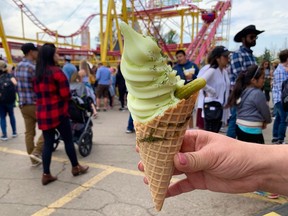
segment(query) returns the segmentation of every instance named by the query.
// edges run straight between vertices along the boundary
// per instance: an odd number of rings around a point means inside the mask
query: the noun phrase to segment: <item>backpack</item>
[[[288,79],[284,80],[286,81],[283,81],[282,85],[281,94],[281,101],[283,108],[285,112],[288,112]]]
[[[10,104],[15,102],[16,98],[16,88],[12,81],[11,82],[11,78],[10,74],[2,74],[0,77],[0,103],[5,104]]]

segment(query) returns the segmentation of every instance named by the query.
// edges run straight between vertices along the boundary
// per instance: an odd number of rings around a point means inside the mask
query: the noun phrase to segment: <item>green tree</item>
[[[271,62],[272,60],[272,55],[269,49],[265,48],[265,50],[263,54],[256,58],[258,64],[260,65],[263,60],[267,60]]]
[[[170,44],[176,44],[178,42],[179,38],[179,36],[176,31],[171,29],[172,30],[170,30],[162,37],[165,42],[165,43]]]

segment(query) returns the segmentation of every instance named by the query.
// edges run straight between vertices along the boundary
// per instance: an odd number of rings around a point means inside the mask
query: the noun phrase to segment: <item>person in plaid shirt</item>
[[[44,146],[42,155],[43,163],[42,185],[46,185],[58,179],[57,177],[50,175],[50,166],[51,160],[56,129],[58,130],[64,142],[66,154],[68,156],[72,166],[72,173],[75,177],[80,174],[86,173],[89,167],[87,166],[81,166],[78,162],[72,137],[72,133],[69,116],[68,115],[68,104],[71,98],[69,87],[69,83],[66,76],[60,68],[55,65],[58,63],[59,56],[56,48],[54,44],[45,44],[40,48],[36,65],[36,76],[34,80],[34,90],[36,94],[36,104],[37,108],[36,115],[39,129],[43,130],[44,142]]]
[[[260,31],[256,29],[255,25],[249,25],[236,34],[234,38],[234,41],[239,43],[241,42],[242,44],[239,49],[232,54],[230,58],[231,60],[231,69],[230,78],[231,86],[233,86],[240,72],[245,71],[251,65],[257,65],[256,59],[253,55],[253,50],[252,52],[251,47],[255,46],[258,35],[265,31]],[[231,110],[231,115],[229,119],[228,129],[227,132],[227,136],[234,138],[236,138],[236,107],[232,107]]]
[[[273,125],[273,136],[272,143],[279,144],[283,144],[285,138],[287,125],[286,120],[287,113],[284,110],[281,101],[281,94],[282,84],[288,77],[287,64],[288,66],[288,49],[284,49],[286,50],[282,50],[279,54],[280,63],[276,69],[273,74],[273,82],[272,95],[274,107],[275,119]]]
[[[19,98],[19,105],[22,115],[24,119],[25,127],[25,138],[26,150],[30,157],[32,165],[33,167],[40,165],[42,162],[42,151],[43,147],[44,139],[42,135],[38,138],[36,146],[34,140],[36,133],[36,122],[37,124],[36,116],[36,96],[33,90],[33,85],[32,81],[35,76],[35,62],[37,58],[38,52],[38,48],[32,43],[26,43],[22,45],[21,49],[25,57],[22,60],[17,66],[14,74],[17,81],[17,90]]]

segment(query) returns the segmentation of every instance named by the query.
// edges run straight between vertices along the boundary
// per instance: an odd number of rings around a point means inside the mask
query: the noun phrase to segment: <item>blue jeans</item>
[[[1,128],[3,136],[7,137],[7,131],[6,118],[6,114],[8,113],[10,120],[10,122],[12,129],[13,134],[16,134],[16,122],[14,114],[14,103],[10,104],[0,104],[0,112],[1,124]]]
[[[130,112],[129,116],[127,130],[134,131],[134,127],[133,120]]]
[[[274,105],[274,110],[275,118],[273,126],[273,139],[280,141],[284,141],[285,137],[287,124],[286,122],[286,118],[287,114],[283,109],[281,102],[279,102]]]
[[[236,106],[233,107],[232,106],[230,110],[231,114],[231,115],[229,119],[228,125],[228,129],[226,134],[227,136],[232,138],[236,138],[236,125],[237,113]]]

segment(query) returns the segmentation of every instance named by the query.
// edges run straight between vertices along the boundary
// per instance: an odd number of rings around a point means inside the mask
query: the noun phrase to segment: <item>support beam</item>
[[[7,42],[6,35],[4,30],[4,26],[2,20],[1,13],[0,16],[0,37],[2,41],[2,44],[6,54],[7,61],[10,65],[11,64],[13,63],[11,54],[9,46]]]

